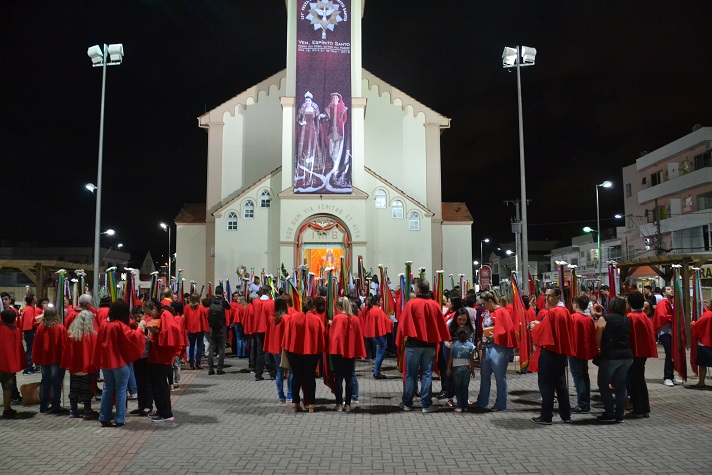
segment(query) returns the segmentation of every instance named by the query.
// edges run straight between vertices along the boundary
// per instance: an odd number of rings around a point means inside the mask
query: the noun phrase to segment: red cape
[[[329,341],[329,354],[340,355],[344,358],[364,358],[366,354],[364,342],[364,336],[361,331],[361,325],[358,316],[348,316],[344,314],[338,314],[334,316],[328,333]]]
[[[243,324],[244,332],[247,336],[255,332],[253,330],[254,320],[254,307],[253,303],[248,304],[243,314]]]
[[[692,333],[695,339],[705,346],[712,347],[712,311],[706,310],[696,322],[692,322]]]
[[[241,324],[243,316],[244,311],[244,307],[237,302],[232,301],[230,305],[231,305],[231,323],[237,324]]]
[[[631,322],[629,337],[631,347],[634,357],[658,358],[657,345],[655,339],[655,333],[653,327],[653,323],[649,317],[643,312],[633,312],[626,314]]]
[[[490,315],[494,323],[494,332],[493,339],[494,343],[500,346],[511,348],[518,348],[518,343],[515,328],[512,319],[511,313],[507,308],[499,307],[493,311]]]
[[[207,311],[206,307],[199,305],[194,308],[189,305],[184,307],[184,320],[185,328],[188,333],[200,333],[208,330],[207,319]]]
[[[67,333],[65,328],[62,324],[58,324],[50,328],[44,325],[40,325],[36,333],[32,349],[32,359],[33,363],[41,365],[51,365],[60,363]]]
[[[572,328],[572,338],[574,346],[574,356],[581,360],[591,360],[600,352],[596,343],[595,330],[595,326],[592,317],[576,312],[571,314]]]
[[[368,338],[373,338],[383,336],[393,331],[393,323],[380,307],[374,306],[364,312],[364,319],[362,327],[363,333],[363,337]]]
[[[570,356],[574,356],[574,346],[572,340],[572,320],[569,311],[564,307],[557,306],[549,310],[545,319],[539,324],[535,326],[532,332],[533,343],[538,346],[559,354]]]
[[[100,327],[99,332],[97,336],[93,362],[96,367],[104,369],[111,369],[121,367],[133,362],[140,358],[143,353],[145,345],[145,336],[141,330],[133,330],[127,325],[119,321],[108,321]]]
[[[421,297],[417,297],[408,301],[401,315],[398,327],[396,341],[398,346],[401,346],[405,337],[412,338],[419,341],[431,344],[450,340],[450,336],[448,328],[442,315],[441,309],[437,302],[431,299]]]
[[[665,298],[656,305],[653,320],[653,326],[655,331],[657,331],[663,326],[667,324],[672,324],[673,312],[672,302],[669,299]]]
[[[36,308],[32,306],[25,306],[20,316],[20,320],[19,327],[22,332],[31,330],[34,326],[36,313]]]
[[[252,302],[254,309],[253,332],[256,333],[266,333],[269,317],[274,314],[274,301],[270,299],[266,300],[257,299]]]
[[[160,331],[156,334],[151,334],[151,347],[149,351],[148,363],[166,365],[173,364],[175,356],[181,347],[185,345],[180,326],[171,312],[165,309],[160,314],[161,324]]]
[[[536,299],[536,307],[538,312],[539,312],[546,309],[546,295],[544,294],[540,294]]]
[[[20,329],[16,327],[11,327],[6,324],[0,322],[0,373],[16,373],[28,367],[25,351],[23,345],[23,338]]]
[[[272,354],[281,354],[282,348],[282,341],[284,336],[285,330],[289,323],[291,316],[288,314],[284,314],[279,324],[275,324],[276,318],[274,315],[269,317],[268,325],[265,334],[264,344],[263,348],[265,352]]]
[[[325,331],[323,322],[319,315],[309,312],[301,312],[292,315],[284,332],[282,347],[293,353],[302,354],[316,354],[323,353],[325,345],[324,336]]]
[[[71,338],[67,335],[61,362],[61,367],[67,369],[70,374],[81,373],[93,374],[99,369],[95,364],[93,359],[95,352],[97,338],[97,334],[93,333],[83,334],[81,340],[78,341]]]
[[[101,307],[96,311],[95,317],[95,321],[96,321],[98,326],[100,327],[108,320],[109,308],[110,307]]]
[[[85,309],[78,307],[72,307],[70,311],[69,310],[66,317],[65,317],[63,325],[65,326],[65,329],[69,330],[71,325],[81,311],[86,310],[90,310],[94,318],[93,319],[94,329],[98,334],[99,326],[97,319],[96,310],[92,308]]]

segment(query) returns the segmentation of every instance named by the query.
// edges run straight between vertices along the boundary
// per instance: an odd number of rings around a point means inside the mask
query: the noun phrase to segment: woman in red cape
[[[314,302],[310,297],[306,297],[302,303],[302,311],[292,316],[289,321],[289,325],[285,329],[282,346],[287,350],[289,363],[293,373],[292,390],[293,412],[300,412],[300,401],[299,390],[303,388],[304,398],[304,405],[309,407],[309,412],[314,412],[315,391],[316,387],[315,372],[319,358],[324,351],[324,335],[325,329],[321,317],[311,311],[314,307]]]
[[[189,344],[188,357],[190,370],[201,369],[200,363],[204,350],[204,333],[208,330],[207,319],[207,313],[202,305],[200,305],[200,295],[194,292],[189,298],[189,304],[184,309],[184,322]]]
[[[70,375],[70,389],[69,393],[70,409],[69,418],[75,418],[82,417],[86,420],[96,419],[99,415],[91,409],[92,392],[94,375],[98,369],[94,363],[94,357],[97,335],[94,324],[94,316],[90,310],[82,310],[73,321],[68,330],[62,355],[61,367],[69,371]],[[80,399],[84,406],[83,417],[78,413],[78,404]]]
[[[386,355],[387,343],[387,334],[392,333],[393,329],[393,323],[381,308],[383,300],[380,295],[374,295],[369,298],[364,314],[363,323],[363,338],[372,338],[376,348],[375,362],[372,376],[376,379],[386,379],[385,375],[381,374],[381,367]]]
[[[710,309],[710,301],[704,300],[705,311],[699,319],[692,323],[692,334],[697,343],[697,350],[696,363],[698,366],[698,374],[699,376],[698,383],[689,387],[696,388],[705,388],[705,380],[707,372],[707,367],[712,366],[712,312]]]
[[[285,330],[289,323],[290,318],[288,302],[286,298],[282,297],[278,297],[274,299],[275,313],[269,317],[267,329],[265,335],[264,350],[272,359],[277,372],[275,377],[279,404],[285,404],[287,399],[292,400],[292,390],[291,385],[294,373],[290,372],[288,382],[288,389],[286,398],[284,392],[284,380],[285,368],[281,367],[282,349],[282,343]]]
[[[629,370],[627,378],[627,390],[634,410],[625,417],[636,418],[649,417],[650,409],[649,398],[645,374],[645,365],[648,358],[658,358],[657,345],[652,321],[644,311],[645,298],[642,293],[635,291],[628,294],[628,303],[632,311],[626,315],[630,321],[629,339],[633,357],[633,362]]]
[[[104,380],[101,402],[99,420],[103,427],[112,427],[123,426],[125,422],[125,416],[128,380],[130,371],[129,364],[137,360],[143,353],[145,342],[143,330],[145,322],[140,322],[137,330],[130,329],[130,312],[128,304],[122,300],[111,303],[107,321],[100,327],[96,342],[94,357],[94,364],[101,369]],[[116,414],[112,423],[112,402],[115,396],[116,403]]]
[[[60,407],[61,391],[64,375],[64,371],[60,365],[66,337],[66,328],[60,323],[56,310],[52,307],[48,307],[45,311],[42,322],[37,329],[32,349],[32,361],[41,366],[42,378],[40,386],[40,413],[50,412],[56,414],[68,412],[65,408]],[[50,392],[51,394],[51,411],[49,407]]]
[[[347,297],[340,297],[337,302],[336,307],[337,313],[330,322],[329,337],[329,352],[332,358],[335,375],[335,386],[334,391],[336,398],[336,411],[350,411],[354,388],[353,376],[356,358],[364,358],[366,354],[360,322],[358,316],[353,315],[351,304]],[[344,381],[346,388],[344,400],[342,391]]]
[[[2,321],[0,324],[0,381],[3,391],[3,418],[7,419],[14,418],[18,412],[11,408],[11,404],[13,389],[16,385],[16,373],[27,367],[27,361],[25,352],[23,347],[22,334],[19,328],[15,326],[17,319],[17,312],[12,309],[5,309],[2,313]]]

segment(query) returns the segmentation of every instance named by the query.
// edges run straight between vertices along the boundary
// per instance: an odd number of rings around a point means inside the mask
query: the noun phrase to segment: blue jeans
[[[387,342],[386,336],[381,336],[379,337],[374,337],[373,340],[376,345],[376,351],[374,371],[373,373],[375,377],[381,373],[381,367],[382,363],[386,356]]]
[[[284,378],[285,368],[280,367],[281,361],[281,352],[276,354],[271,354],[274,364],[277,369],[277,373],[275,378],[279,400],[285,400],[284,387]],[[292,384],[293,374],[290,370],[289,374],[287,388],[287,394],[286,399],[290,401],[292,400],[292,389],[291,391]]]
[[[506,372],[510,357],[513,353],[512,349],[494,344],[485,346],[483,353],[481,367],[480,371],[481,377],[480,391],[475,405],[480,408],[487,408],[489,404],[490,391],[491,387],[491,376],[494,374],[496,385],[497,395],[493,409],[500,411],[506,410],[507,406],[507,394],[508,388],[506,376]]]
[[[127,387],[128,393],[132,395],[132,396],[136,396],[138,392],[136,380],[134,372],[133,363],[128,364],[130,372],[129,373],[129,377]]]
[[[234,340],[236,343],[236,356],[240,358],[244,358],[247,356],[246,345],[246,339],[244,333],[244,329],[243,325],[239,324],[235,324],[233,327],[234,335]]]
[[[421,407],[426,408],[432,406],[432,373],[435,354],[435,347],[408,347],[405,352],[406,364],[406,376],[402,401],[405,406],[411,407],[416,389],[418,373],[421,372]]]
[[[468,394],[470,378],[470,366],[457,366],[452,368],[452,375],[453,379],[457,405],[457,407],[463,409],[467,408],[468,402]]]
[[[588,371],[588,361],[579,359],[573,356],[568,356],[570,370],[575,387],[577,396],[577,407],[584,410],[590,410],[590,379]]]
[[[102,393],[100,412],[99,420],[103,422],[111,420],[112,410],[112,400],[115,395],[116,401],[116,414],[113,421],[118,424],[123,424],[125,419],[127,388],[130,370],[128,365],[110,369],[102,369],[104,383]]]
[[[40,400],[40,412],[44,412],[49,408],[50,391],[51,393],[51,405],[53,410],[60,409],[61,394],[61,390],[64,378],[65,370],[60,368],[60,364],[53,364],[51,365],[41,365]]]
[[[188,355],[189,359],[189,363],[191,367],[200,366],[201,359],[203,355],[204,351],[204,332],[198,332],[194,333],[188,333],[189,347]]]
[[[664,373],[663,379],[667,379],[674,380],[674,367],[672,359],[673,354],[672,351],[672,338],[671,334],[663,334],[658,337],[658,341],[660,342],[663,347],[665,352]]]
[[[604,406],[604,415],[610,417],[614,416],[618,419],[622,419],[624,415],[627,402],[627,394],[626,385],[628,373],[633,361],[632,359],[610,360],[602,359],[599,365],[598,378],[598,383],[599,389]],[[609,385],[612,380],[615,385],[615,410],[614,407],[613,393]]]

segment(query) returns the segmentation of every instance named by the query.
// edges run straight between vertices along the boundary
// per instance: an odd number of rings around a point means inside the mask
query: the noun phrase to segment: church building
[[[361,22],[366,0],[287,0],[287,66],[283,70],[231,98],[198,118],[199,126],[208,133],[206,204],[186,204],[177,217],[176,262],[186,279],[199,284],[228,279],[236,283],[238,267],[274,275],[284,266],[288,273],[301,264],[317,274],[326,267],[339,267],[343,255],[347,267],[355,275],[358,256],[362,256],[366,270],[384,265],[394,283],[408,261],[412,261],[414,272],[424,266],[429,277],[441,268],[447,274],[464,274],[468,280],[472,276],[471,216],[464,203],[442,202],[440,137],[450,126],[450,119],[434,111],[361,67]]]

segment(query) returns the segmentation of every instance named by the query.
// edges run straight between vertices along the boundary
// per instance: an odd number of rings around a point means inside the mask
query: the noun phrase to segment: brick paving
[[[361,402],[352,413],[333,412],[333,398],[320,381],[317,386],[317,413],[291,414],[291,406],[278,404],[273,380],[256,382],[253,375],[245,372],[246,361],[228,357],[225,376],[208,376],[206,371],[184,371],[180,389],[173,393],[174,424],[158,424],[130,415],[124,428],[101,428],[97,422],[38,413],[38,406],[17,407],[21,416],[16,420],[0,420],[0,474],[68,474],[115,473],[143,475],[149,473],[193,474],[250,473],[282,474],[387,473],[588,474],[653,473],[709,473],[712,462],[712,392],[662,386],[662,360],[648,360],[647,373],[652,408],[651,419],[627,421],[619,425],[600,425],[594,419],[603,410],[597,390],[593,389],[593,414],[574,416],[573,424],[563,424],[555,414],[553,426],[537,426],[528,419],[538,414],[539,398],[535,374],[516,375],[511,364],[508,375],[510,394],[506,413],[455,414],[439,400],[436,413],[404,412],[397,408],[402,386],[392,358],[385,361],[387,380],[374,380],[371,375],[372,361],[357,361]],[[479,388],[479,373],[470,383],[470,397],[474,399]],[[18,376],[19,383],[38,380],[40,375]],[[589,370],[595,387],[595,366]]]

